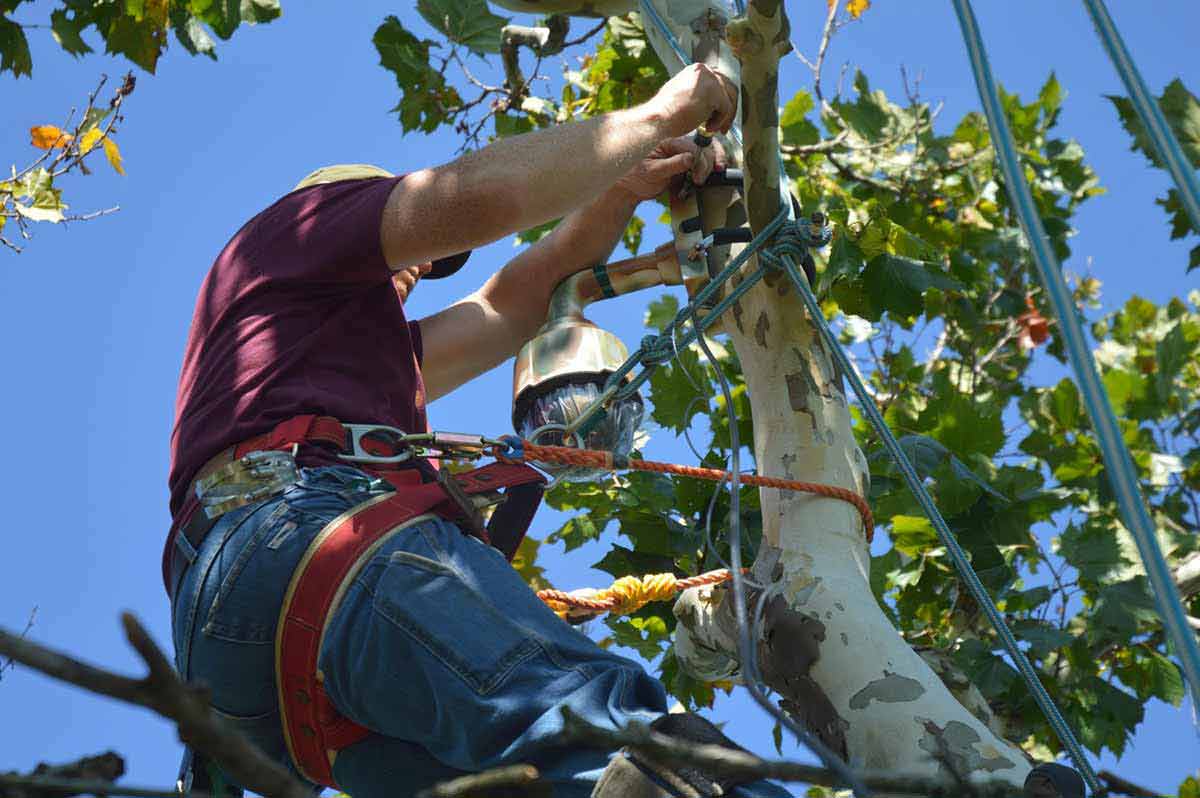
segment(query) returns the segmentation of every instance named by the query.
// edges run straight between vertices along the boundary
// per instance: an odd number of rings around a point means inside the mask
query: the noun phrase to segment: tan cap
[[[315,185],[350,180],[383,177],[394,177],[392,173],[380,167],[368,164],[340,164],[322,167],[311,173],[297,184],[293,190],[304,188]]]

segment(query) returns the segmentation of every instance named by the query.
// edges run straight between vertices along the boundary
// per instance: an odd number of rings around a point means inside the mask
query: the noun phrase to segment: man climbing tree
[[[796,93],[777,120],[760,102],[745,128],[780,131],[787,174],[803,217],[819,211],[833,221],[834,245],[816,258],[814,290],[866,377],[872,394],[850,401],[795,296],[778,280],[731,308],[724,321],[732,348],[680,347],[649,382],[655,422],[679,432],[711,419],[712,445],[696,458],[722,469],[739,436],[760,472],[841,483],[866,494],[893,547],[871,558],[860,516],[831,501],[746,489],[737,516],[725,494],[703,493],[676,477],[635,473],[582,489],[560,484],[551,500],[575,516],[549,539],[570,549],[612,524],[624,540],[598,566],[617,576],[659,571],[702,573],[730,554],[722,519],[741,531],[749,556],[782,547],[778,597],[765,607],[759,654],[764,676],[791,719],[804,723],[856,768],[923,769],[922,775],[998,777],[1019,785],[1030,758],[1053,757],[1060,745],[1005,659],[975,600],[951,577],[944,550],[866,424],[850,416],[875,404],[897,434],[1035,666],[1088,750],[1120,752],[1150,696],[1178,703],[1184,691],[1109,493],[1074,384],[1040,387],[1030,377],[1030,361],[1062,356],[1056,327],[1031,271],[994,165],[991,132],[975,113],[941,136],[914,89],[901,107],[856,74],[850,96],[823,92],[820,67],[830,33],[868,5],[854,1],[846,20],[832,1],[809,88]],[[509,278],[557,258],[538,281],[493,279],[481,293],[413,327],[393,313],[387,335],[366,321],[378,307],[340,315],[323,304],[351,294],[368,261],[391,264],[387,241],[370,253],[372,234],[347,235],[329,252],[328,213],[357,205],[373,184],[371,216],[418,173],[399,181],[372,170],[332,170],[316,173],[293,193],[294,236],[279,236],[279,204],[239,233],[231,260],[245,263],[269,251],[270,265],[223,292],[209,284],[197,322],[212,330],[231,322],[232,338],[193,347],[188,369],[206,358],[217,366],[191,380],[209,410],[193,424],[200,439],[244,410],[268,430],[291,417],[255,400],[307,396],[312,384],[299,364],[325,352],[330,327],[355,346],[355,358],[321,358],[320,382],[358,421],[355,384],[384,385],[389,364],[406,369],[413,408],[383,407],[369,418],[420,432],[422,405],[506,355],[537,326],[550,286],[583,263],[579,235],[608,239],[591,260],[602,259],[639,191],[594,191],[590,218],[579,212],[507,270]],[[167,562],[169,587],[188,582],[180,661],[250,656],[269,661],[276,613],[260,613],[243,586],[270,580],[267,566],[334,511],[392,495],[462,494],[432,511],[511,554],[513,524],[482,527],[470,498],[481,485],[469,474],[451,482],[426,465],[360,461],[405,457],[386,430],[343,429],[318,418],[305,425],[298,476],[286,454],[252,454],[287,440],[232,437],[233,451],[175,485],[199,510],[181,505],[183,561]],[[602,41],[557,93],[522,75],[518,47],[549,56],[567,37],[563,16],[526,28],[487,14],[485,3],[422,2],[421,13],[446,42],[420,41],[391,17],[376,33],[375,47],[401,84],[400,120],[406,130],[452,127],[472,142],[491,120],[499,137],[636,104],[657,90],[679,63],[668,42],[626,2],[562,2],[556,12],[611,13]],[[1195,616],[1196,447],[1197,305],[1196,294],[1159,308],[1138,298],[1093,328],[1106,385],[1129,424],[1125,431]],[[337,582],[329,607],[357,600],[489,698],[538,653],[496,642],[488,657],[465,662],[454,643],[497,625],[486,611],[464,632],[455,597],[472,589],[443,539],[419,551],[369,550],[361,562],[387,561]],[[726,589],[691,591],[681,602],[605,619],[610,638],[658,664],[666,688],[687,706],[706,706],[740,665]],[[1003,99],[1054,247],[1065,258],[1073,209],[1100,189],[1077,144],[1052,137],[1064,92],[1052,76],[1035,100]],[[293,709],[290,741],[261,732],[282,725],[263,701],[217,681],[227,715],[284,760],[307,745],[306,707],[348,702],[329,685],[352,680],[330,666],[297,683],[286,661],[276,677]],[[393,274],[396,296],[460,266],[461,232],[423,225],[417,253]],[[475,86],[487,102],[459,96],[446,71],[464,51],[501,54],[504,87]],[[698,53],[691,33],[720,27],[703,3],[657,4],[690,55]],[[387,601],[378,585],[404,580],[431,579],[447,617],[413,616],[421,600]],[[370,739],[352,717],[320,731],[337,755],[329,782]],[[530,224],[528,194],[519,183],[504,188],[510,225]],[[646,326],[660,333],[680,308],[669,297],[651,305]],[[1182,86],[1172,86],[1162,104],[1187,121],[1197,107]],[[479,326],[513,335],[510,341],[463,345],[463,330]],[[741,79],[751,96],[774,96],[761,62]],[[511,496],[539,488],[525,473],[500,469]],[[1097,280],[1078,279],[1075,298],[1082,314],[1098,295]],[[694,150],[684,138],[651,159],[661,166]],[[301,289],[319,263],[355,261]],[[292,628],[350,635],[304,614]],[[536,541],[529,541],[521,573],[536,580]],[[258,312],[271,295],[286,295],[286,312]],[[363,645],[366,673],[390,659]],[[436,731],[450,720],[405,706]],[[272,504],[270,518],[235,505],[247,494],[249,505]],[[527,759],[554,768],[560,761],[544,751]],[[641,227],[631,223],[625,241],[636,250]],[[313,470],[339,475],[332,483],[312,480]],[[1030,530],[1055,528],[1051,546]],[[323,406],[295,408],[306,418]]]
[[[720,733],[697,717],[667,718],[663,687],[634,663],[597,648],[538,601],[496,550],[510,551],[520,537],[499,512],[489,531],[474,525],[470,474],[458,479],[413,456],[398,435],[426,430],[424,404],[511,356],[545,318],[551,288],[565,276],[608,255],[639,201],[658,195],[677,173],[704,182],[714,158],[684,135],[700,125],[726,131],[734,118],[735,96],[729,82],[705,66],[683,70],[644,105],[572,125],[504,140],[444,166],[392,177],[377,167],[322,168],[248,223],[221,252],[201,290],[183,366],[172,445],[172,534],[164,555],[164,575],[172,600],[177,663],[182,676],[212,684],[212,705],[272,755],[292,760],[304,776],[362,797],[412,793],[457,774],[514,762],[533,762],[561,795],[588,795],[599,777],[601,795],[664,795],[629,759],[605,770],[604,754],[556,745],[562,706],[605,728],[639,718],[678,733],[722,742]],[[519,256],[468,298],[419,322],[406,321],[403,303],[420,278],[445,277],[462,266],[470,248],[565,215],[556,232]],[[438,496],[418,512],[390,516],[317,613],[305,585],[335,557],[317,548],[340,515],[391,497],[410,504],[432,484]],[[315,691],[290,688],[288,622],[277,624],[287,593],[288,611],[317,618],[310,656],[319,657]],[[701,774],[663,770],[654,778],[708,795],[721,792]],[[326,703],[344,722],[295,720],[313,702]],[[501,474],[488,488],[521,483]],[[780,794],[765,784],[743,794]]]

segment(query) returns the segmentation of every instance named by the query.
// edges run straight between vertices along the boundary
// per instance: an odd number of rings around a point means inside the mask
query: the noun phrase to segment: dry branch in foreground
[[[149,673],[141,679],[128,678],[91,665],[18,636],[0,628],[0,655],[44,674],[96,693],[148,708],[175,723],[181,740],[210,757],[237,783],[268,798],[312,798],[312,792],[280,765],[271,760],[211,711],[206,689],[182,682],[167,659],[144,628],[131,613],[123,613],[121,619],[127,640],[146,664]]]

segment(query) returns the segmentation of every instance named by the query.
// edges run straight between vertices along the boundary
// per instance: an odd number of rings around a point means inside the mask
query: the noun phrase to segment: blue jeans
[[[610,754],[563,744],[560,708],[569,707],[591,723],[612,729],[634,719],[649,722],[667,711],[664,688],[635,662],[607,652],[555,616],[520,579],[499,552],[438,518],[419,523],[392,536],[359,571],[331,619],[320,655],[325,687],[339,712],[377,733],[337,754],[334,779],[355,798],[412,795],[434,783],[495,766],[523,762],[534,764],[555,786],[555,796],[588,797]],[[182,538],[175,556],[188,564],[172,586],[172,617],[177,666],[184,678],[203,681],[210,687],[213,709],[274,758],[291,766],[282,734],[274,680],[274,634],[285,588],[310,541],[332,518],[391,486],[353,467],[302,468],[300,481],[269,500],[232,510],[217,521],[197,552]],[[748,798],[782,798],[788,792],[765,782],[741,788],[737,793]]]

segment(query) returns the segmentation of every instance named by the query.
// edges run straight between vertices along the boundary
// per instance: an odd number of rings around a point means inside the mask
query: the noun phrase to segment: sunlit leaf
[[[45,150],[66,147],[72,140],[72,136],[55,125],[39,125],[31,128],[31,142],[34,147]]]
[[[105,137],[103,143],[104,152],[108,161],[114,170],[119,174],[124,175],[125,173],[123,166],[122,157],[118,147],[114,140],[110,137]]]

